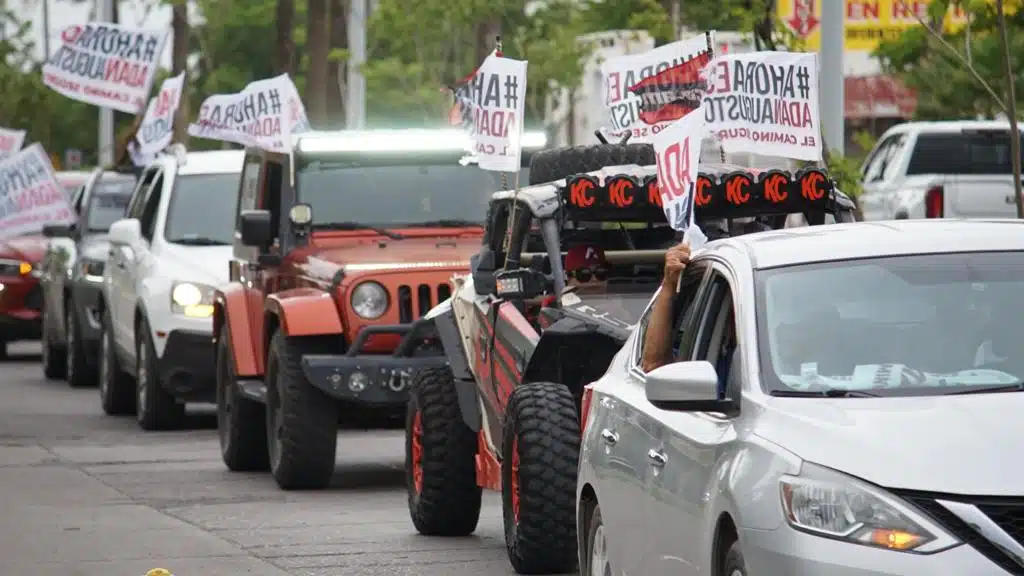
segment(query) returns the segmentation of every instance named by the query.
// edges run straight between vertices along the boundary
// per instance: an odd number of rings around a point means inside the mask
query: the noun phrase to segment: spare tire
[[[610,143],[556,148],[538,152],[531,159],[529,181],[531,185],[560,180],[576,174],[594,171],[609,166],[634,164],[644,166],[655,164],[655,153],[652,145],[639,143],[631,144]]]

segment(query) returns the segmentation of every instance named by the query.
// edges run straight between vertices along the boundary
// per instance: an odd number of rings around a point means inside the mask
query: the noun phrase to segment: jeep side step
[[[237,382],[238,389],[242,396],[250,400],[266,404],[267,390],[265,381],[256,379],[238,379]]]

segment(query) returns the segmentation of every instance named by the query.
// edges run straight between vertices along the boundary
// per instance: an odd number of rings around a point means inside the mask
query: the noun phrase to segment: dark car
[[[0,358],[6,357],[8,343],[23,340],[33,340],[40,337],[40,322],[43,302],[39,285],[39,271],[38,266],[45,249],[45,238],[36,234],[31,234],[0,240]]]
[[[122,218],[135,185],[134,175],[96,169],[72,198],[72,207],[78,218],[74,225],[54,224],[43,227],[43,234],[50,239],[41,266],[40,282],[44,306],[42,325],[42,360],[45,376],[52,379],[65,378],[72,387],[91,386],[97,382],[101,318],[99,304],[103,282],[103,270],[110,247],[106,237],[111,224]]]

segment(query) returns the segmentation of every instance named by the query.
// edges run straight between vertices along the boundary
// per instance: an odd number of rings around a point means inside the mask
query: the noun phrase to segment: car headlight
[[[173,287],[171,293],[171,308],[173,313],[190,317],[201,318],[211,317],[213,313],[213,287],[189,282],[177,282]]]
[[[360,284],[355,287],[351,295],[351,305],[356,314],[362,318],[369,320],[377,319],[383,315],[387,310],[389,303],[388,293],[384,287],[376,282],[368,281]]]
[[[852,543],[900,551],[931,553],[959,544],[957,540],[925,516],[895,497],[867,483],[824,467],[804,462],[798,476],[785,475],[780,480],[781,497],[784,514],[790,525],[799,530]]]
[[[104,261],[90,258],[82,258],[79,262],[79,269],[81,274],[86,280],[94,282],[102,282],[103,278],[105,263]]]

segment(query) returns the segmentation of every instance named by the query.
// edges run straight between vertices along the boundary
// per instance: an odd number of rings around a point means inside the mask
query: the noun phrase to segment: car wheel
[[[145,320],[141,320],[136,328],[136,409],[136,419],[142,429],[149,431],[178,429],[184,424],[185,414],[185,405],[179,402],[162,387],[156,367],[156,356],[148,325]]]
[[[45,378],[52,380],[58,380],[64,378],[66,374],[66,368],[64,350],[59,345],[55,344],[49,336],[47,328],[49,321],[47,307],[43,306],[41,323],[42,329],[41,361]]]
[[[97,377],[96,370],[92,364],[88,362],[86,355],[82,349],[79,326],[76,321],[73,304],[69,301],[65,309],[65,330],[66,336],[65,355],[66,377],[70,386],[76,388],[96,385]]]
[[[135,396],[133,384],[131,377],[122,371],[117,358],[109,317],[104,322],[101,329],[101,347],[99,377],[99,391],[102,408],[107,415],[127,415],[135,411]]]
[[[267,430],[265,425],[266,407],[241,395],[237,385],[234,366],[234,360],[227,327],[221,327],[216,354],[216,376],[218,431],[222,458],[226,466],[233,471],[263,471],[269,469],[269,459],[267,441]]]
[[[440,536],[465,536],[475,531],[479,520],[482,492],[476,481],[475,459],[477,448],[477,435],[464,423],[459,407],[454,378],[449,367],[423,369],[416,376],[410,389],[406,421],[406,473],[409,511],[414,525],[421,534]]]
[[[735,541],[731,545],[726,553],[723,564],[723,569],[722,574],[725,576],[747,576],[747,571],[745,565],[745,561],[741,550],[739,541]]]
[[[335,464],[338,413],[335,401],[308,382],[301,368],[302,355],[325,351],[316,338],[290,338],[277,330],[271,340],[266,372],[267,394],[266,420],[269,458],[272,474],[279,487],[285,490],[326,488],[330,483]]]
[[[532,383],[516,387],[511,396],[507,410],[502,442],[502,492],[505,540],[510,561],[517,572],[531,574],[572,572],[577,563],[576,502],[577,473],[580,433],[577,412],[572,394],[565,385],[550,383]]]
[[[586,564],[586,576],[612,576],[612,571],[608,554],[607,537],[599,505],[595,502],[589,518],[587,529],[587,537],[583,560]]]

